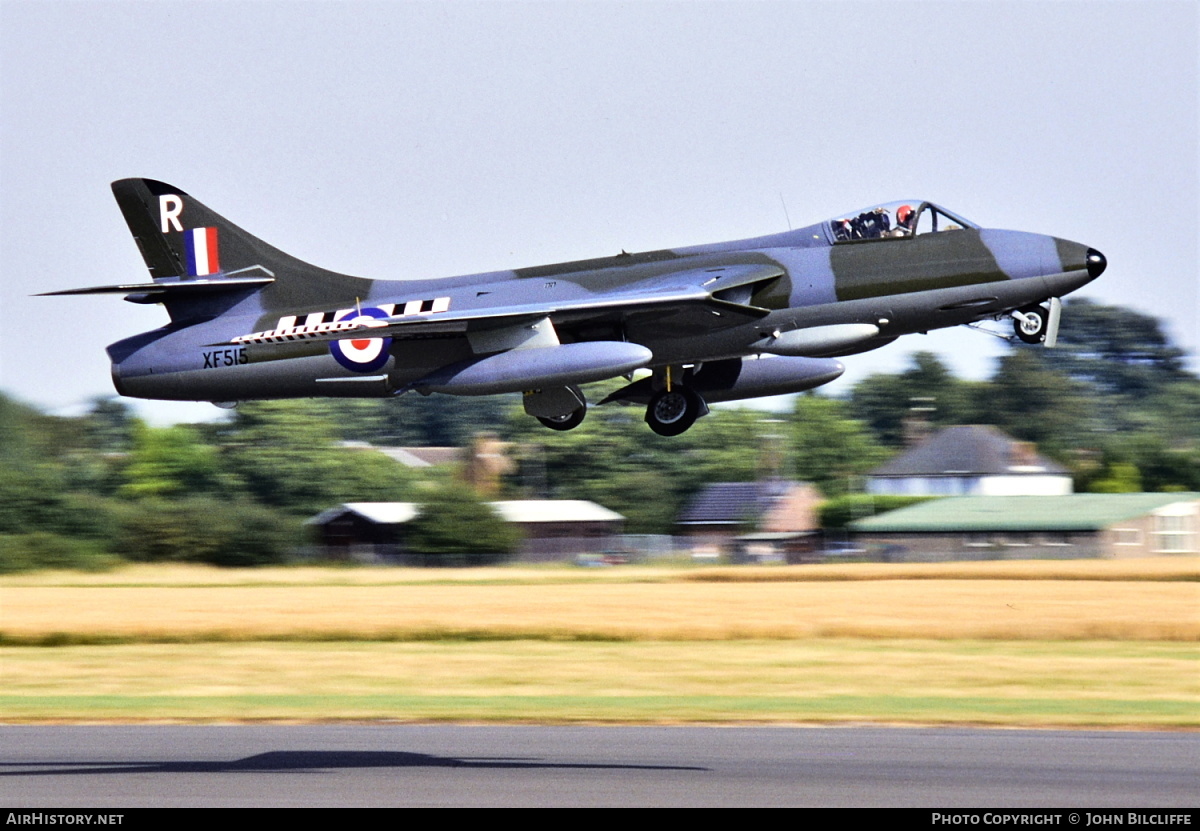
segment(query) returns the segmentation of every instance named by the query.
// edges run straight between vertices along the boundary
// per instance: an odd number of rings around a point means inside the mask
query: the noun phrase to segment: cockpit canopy
[[[832,242],[837,243],[877,239],[908,237],[923,234],[980,227],[975,224],[956,215],[932,203],[916,200],[901,200],[880,205],[855,212],[830,220],[825,226]]]

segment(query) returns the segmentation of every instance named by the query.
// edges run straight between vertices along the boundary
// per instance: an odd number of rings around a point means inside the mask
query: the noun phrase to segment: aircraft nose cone
[[[1094,279],[1100,276],[1105,270],[1107,266],[1107,259],[1102,253],[1093,248],[1088,248],[1086,258],[1086,268],[1091,278]]]

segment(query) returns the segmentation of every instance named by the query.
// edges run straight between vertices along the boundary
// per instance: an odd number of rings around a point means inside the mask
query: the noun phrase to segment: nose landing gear
[[[1027,344],[1038,344],[1045,340],[1049,316],[1047,310],[1041,306],[1035,305],[1012,312],[1014,331],[1017,337]]]
[[[1012,312],[1015,334],[1021,341],[1031,344],[1043,343],[1048,347],[1056,346],[1062,304],[1060,298],[1052,297],[1049,301],[1049,308],[1039,305],[1032,305]]]

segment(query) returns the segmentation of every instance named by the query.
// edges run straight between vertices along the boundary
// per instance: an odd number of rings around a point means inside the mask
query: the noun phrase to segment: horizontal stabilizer
[[[42,293],[34,296],[56,296],[106,294],[142,294],[156,296],[158,300],[169,295],[182,296],[197,293],[207,293],[237,291],[257,288],[271,284],[275,278],[270,276],[241,277],[206,280],[202,279],[171,282],[165,281],[150,283],[135,283],[72,289]]]

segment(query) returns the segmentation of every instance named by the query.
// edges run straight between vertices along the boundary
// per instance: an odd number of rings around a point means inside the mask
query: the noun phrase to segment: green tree
[[[884,445],[894,448],[903,446],[906,439],[906,424],[914,419],[939,427],[975,422],[978,415],[976,405],[976,385],[956,378],[937,356],[928,352],[918,352],[911,355],[912,365],[901,373],[893,375],[878,374],[868,377],[854,386],[849,399],[853,416],[866,422]]]
[[[117,397],[99,397],[93,400],[92,409],[83,420],[89,446],[96,451],[112,453],[126,452],[133,446],[136,427],[140,422],[132,413],[129,405]]]
[[[130,560],[150,562],[164,561],[205,563],[223,566],[252,566],[281,563],[301,539],[301,524],[298,520],[256,505],[207,497],[190,497],[176,500],[146,499],[130,504],[124,509],[119,539],[122,553]]]
[[[1076,490],[1093,492],[1178,491],[1200,491],[1200,444],[1188,441],[1172,447],[1160,432],[1152,430],[1144,430],[1137,433],[1122,433],[1105,436],[1099,462],[1089,461],[1076,465]]]
[[[981,390],[986,400],[988,418],[985,422],[997,426],[1014,437],[1035,443],[1044,452],[1059,458],[1066,458],[1072,448],[1087,447],[1090,443],[1089,436],[1098,429],[1096,400],[1085,385],[1050,366],[1041,353],[1045,350],[1017,349],[1001,359],[998,370],[988,385]]]
[[[509,410],[520,401],[519,396],[463,396],[406,394],[397,398],[382,399],[369,402],[372,413],[369,419],[345,425],[344,438],[363,440],[377,445],[420,446],[466,446],[477,432],[500,432],[507,421]]]
[[[412,553],[423,555],[428,565],[475,565],[502,561],[517,550],[521,536],[519,530],[501,519],[490,506],[478,499],[473,492],[462,486],[443,486],[429,489],[419,497],[421,507],[419,515],[407,525],[405,538],[407,547]]]
[[[196,429],[183,425],[161,428],[152,428],[138,422],[132,429],[133,446],[123,473],[124,483],[119,490],[122,495],[133,497],[152,497],[192,495],[220,491],[223,483],[219,463],[217,448],[204,442]]]
[[[1093,481],[1089,490],[1098,493],[1135,493],[1143,491],[1140,472],[1135,464],[1127,462],[1117,462],[1108,467],[1104,476]]]
[[[9,573],[39,569],[63,569],[93,571],[107,569],[118,563],[120,559],[105,550],[99,543],[41,531],[22,534],[0,534],[0,573]]]
[[[1160,320],[1125,307],[1099,304],[1086,298],[1071,298],[1065,303],[1057,348],[1044,355],[1050,366],[1104,394],[1133,398],[1149,395],[1170,384],[1189,379],[1183,363],[1184,352],[1172,344],[1164,331]]]
[[[222,444],[221,465],[257,503],[302,515],[311,515],[343,501],[405,501],[410,493],[414,476],[407,468],[372,449],[339,446],[337,425],[319,409],[301,401],[253,402],[239,406],[234,421],[216,429],[215,439]]]
[[[856,488],[862,474],[879,465],[890,453],[877,442],[865,424],[851,417],[851,407],[846,402],[810,393],[797,397],[790,419],[796,478],[814,483],[827,495],[833,496],[845,493]]]
[[[98,495],[74,490],[69,461],[87,451],[78,445],[78,420],[48,417],[0,393],[0,462],[4,465],[5,475],[0,478],[0,533],[6,568],[63,567],[91,568],[112,561],[104,550],[111,547],[116,525],[116,504]]]

